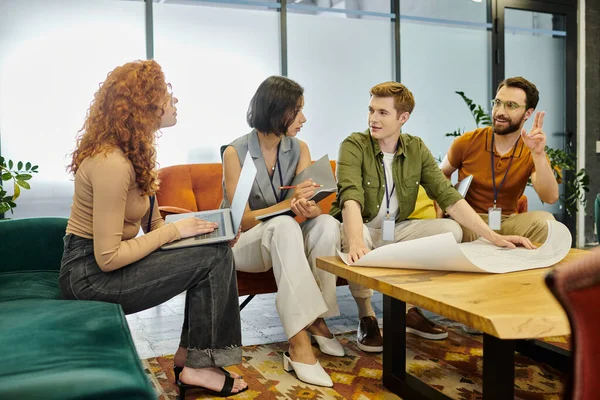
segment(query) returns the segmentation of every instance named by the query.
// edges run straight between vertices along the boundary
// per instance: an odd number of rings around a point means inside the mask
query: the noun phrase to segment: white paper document
[[[519,246],[515,249],[506,249],[500,248],[481,238],[474,242],[457,244],[452,233],[446,233],[408,241],[385,245],[374,250],[365,255],[357,263],[350,263],[347,254],[338,252],[343,261],[349,265],[357,266],[451,271],[489,273],[505,273],[547,267],[559,262],[568,254],[572,241],[570,232],[566,226],[556,221],[547,221],[549,230],[548,238],[542,246],[532,251]]]

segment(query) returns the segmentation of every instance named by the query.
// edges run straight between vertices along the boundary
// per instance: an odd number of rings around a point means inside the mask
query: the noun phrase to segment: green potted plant
[[[33,165],[29,162],[25,162],[19,161],[15,163],[11,160],[5,160],[5,158],[0,156],[0,216],[10,210],[13,214],[13,208],[17,207],[16,201],[21,193],[21,189],[30,189],[30,185],[28,181],[32,178],[32,174],[38,173],[38,165]],[[13,187],[13,194],[8,195],[4,185],[12,185]]]
[[[565,151],[560,149],[554,149],[546,146],[545,150],[550,161],[556,179],[559,184],[563,182],[563,173],[566,171],[573,171],[573,176],[565,181],[565,192],[558,198],[562,205],[570,216],[574,214],[577,210],[577,202],[580,201],[585,208],[586,202],[586,193],[589,192],[589,177],[583,168],[576,172],[576,162],[575,157],[572,151],[569,147]],[[490,115],[486,113],[480,105],[477,105],[461,91],[454,92],[459,95],[468,107],[475,121],[477,128],[485,126],[492,126],[492,121]],[[446,136],[454,137],[462,135],[466,130],[460,128],[452,132],[446,133]],[[530,181],[527,185],[532,185]]]

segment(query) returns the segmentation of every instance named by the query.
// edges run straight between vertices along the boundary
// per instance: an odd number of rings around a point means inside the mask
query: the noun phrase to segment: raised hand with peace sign
[[[543,131],[543,123],[545,112],[543,111],[536,113],[534,121],[532,128],[528,134],[525,129],[526,128],[522,128],[521,133],[522,140],[525,144],[530,150],[533,155],[540,155],[544,153],[547,139],[545,134]]]

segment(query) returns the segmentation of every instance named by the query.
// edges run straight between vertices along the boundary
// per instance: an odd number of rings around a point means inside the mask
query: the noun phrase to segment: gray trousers
[[[194,368],[221,367],[240,363],[242,359],[240,319],[236,276],[231,248],[226,244],[198,246],[175,250],[162,251],[158,250],[136,262],[111,272],[102,272],[95,260],[92,240],[67,233],[64,240],[64,251],[61,263],[59,282],[64,299],[94,300],[120,304],[126,314],[135,313],[163,303],[181,292],[186,291],[185,313],[181,336],[180,346],[188,348],[186,366]]]

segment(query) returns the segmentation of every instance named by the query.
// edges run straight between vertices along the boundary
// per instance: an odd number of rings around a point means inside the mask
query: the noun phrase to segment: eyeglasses
[[[499,106],[504,106],[507,111],[511,112],[515,111],[521,107],[526,108],[526,105],[521,105],[512,101],[503,101],[498,99],[495,99],[491,100],[491,105],[493,109],[498,109],[501,107]]]

